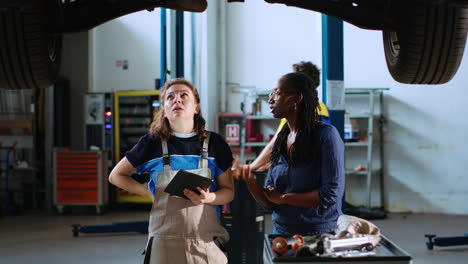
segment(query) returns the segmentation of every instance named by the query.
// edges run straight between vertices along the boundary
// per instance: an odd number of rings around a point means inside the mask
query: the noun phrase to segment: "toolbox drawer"
[[[69,178],[67,179],[58,179],[57,182],[57,186],[59,190],[64,189],[96,189],[97,191],[98,185],[97,179],[91,179],[89,180],[85,179],[81,179]]]
[[[70,190],[64,189],[66,190],[59,190],[57,193],[57,203],[60,204],[94,204],[98,203],[98,194],[97,190],[87,190],[83,189],[79,190]]]

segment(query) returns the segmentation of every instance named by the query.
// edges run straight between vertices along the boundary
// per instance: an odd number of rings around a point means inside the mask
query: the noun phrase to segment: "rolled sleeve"
[[[321,206],[327,208],[337,203],[338,199],[342,199],[344,191],[345,180],[344,157],[344,144],[336,128],[332,126],[328,126],[323,132],[321,136],[321,151],[322,155],[321,162],[321,184],[319,192]]]

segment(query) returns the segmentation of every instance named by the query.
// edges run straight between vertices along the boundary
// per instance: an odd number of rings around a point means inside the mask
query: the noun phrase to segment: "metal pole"
[[[184,77],[184,12],[182,11],[176,11],[176,77]]]
[[[371,208],[371,188],[373,171],[372,167],[373,157],[373,147],[374,127],[373,123],[374,117],[374,103],[375,91],[369,91],[369,107],[368,130],[368,138],[367,161],[367,176],[366,183],[368,199],[367,200],[367,204],[368,208]]]
[[[167,40],[166,31],[167,31],[166,10],[165,8],[161,8],[160,11],[161,28],[160,29],[161,40],[160,49],[161,56],[160,61],[160,85],[161,87],[165,84],[166,80],[167,63],[166,44],[166,38]]]

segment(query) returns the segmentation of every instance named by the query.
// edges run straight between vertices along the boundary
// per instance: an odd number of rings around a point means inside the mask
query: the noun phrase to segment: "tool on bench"
[[[304,244],[304,238],[300,235],[296,234],[291,238],[286,238],[279,236],[275,238],[272,242],[272,248],[277,254],[282,255],[286,253],[289,249],[291,249],[295,252],[300,246]]]
[[[362,252],[367,251],[371,251],[375,248],[367,236],[363,236],[361,237],[356,237],[336,239],[325,237],[318,242],[318,250],[320,254],[327,253],[332,253],[342,251],[360,251]]]
[[[367,251],[361,252],[363,251],[350,250],[352,251],[340,251],[329,253],[325,253],[319,256],[325,257],[329,257],[336,258],[340,257],[345,258],[357,258],[364,257],[375,256],[376,254],[376,252],[372,251]]]
[[[315,240],[308,241],[301,246],[296,252],[296,256],[319,256],[338,257],[342,256],[351,257],[359,257],[373,255],[376,253],[373,251],[374,247],[369,238],[365,236],[355,237],[341,238],[337,239],[330,235],[326,234]]]

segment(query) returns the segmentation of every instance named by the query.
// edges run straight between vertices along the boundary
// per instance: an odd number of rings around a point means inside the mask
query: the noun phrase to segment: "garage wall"
[[[61,73],[61,77],[70,81],[70,107],[72,115],[70,117],[70,147],[76,150],[85,149],[84,137],[85,133],[83,112],[84,106],[84,94],[88,92],[110,92],[128,90],[149,90],[154,89],[154,79],[159,77],[160,30],[159,21],[159,8],[152,13],[144,11],[128,15],[108,22],[89,31],[64,35]],[[128,60],[128,69],[124,71],[122,66],[116,67],[116,60]]]
[[[314,61],[320,69],[322,60],[321,49],[321,16],[317,13],[276,4],[269,4],[263,1],[247,1],[243,3],[233,3],[227,4],[227,58],[226,62],[228,87],[227,108],[229,112],[240,112],[240,104],[242,97],[236,90],[239,86],[242,88],[262,90],[270,90],[277,86],[277,81],[282,75],[292,71],[291,65],[302,60]]]
[[[90,92],[108,92],[138,90],[155,90],[155,78],[160,78],[160,46],[161,42],[160,29],[160,9],[156,9],[152,12],[142,11],[115,19],[94,29],[91,33],[90,50],[90,60],[94,61],[90,64]],[[207,121],[208,129],[214,129],[214,120],[218,105],[209,103],[218,101],[217,88],[217,16],[217,4],[210,4],[209,10],[201,14],[185,13],[184,20],[185,33],[184,38],[184,69],[185,77],[199,88],[202,104],[202,111]],[[175,59],[175,46],[168,45],[175,42],[175,36],[170,33],[170,26],[176,22],[171,16],[175,17],[175,11],[167,9],[167,66],[171,73],[166,79],[176,78]],[[123,65],[116,65],[117,60],[124,64],[126,59],[128,63],[128,69],[124,69]]]
[[[92,41],[90,41],[91,51],[90,57],[93,62],[90,76],[90,92],[109,92],[135,90],[154,90],[155,86],[155,79],[160,77],[160,9],[156,9],[152,12],[142,11],[124,16],[108,22],[93,29],[91,33]],[[127,61],[128,69],[124,69],[125,60]]]
[[[387,131],[385,135],[386,176],[385,181],[386,188],[387,208],[392,211],[404,211],[467,214],[468,206],[465,202],[468,188],[468,142],[466,138],[468,123],[465,118],[468,114],[466,106],[468,76],[464,73],[468,71],[468,55],[465,51],[465,57],[455,78],[447,84],[434,86],[424,85],[406,85],[395,82],[387,71],[383,50],[381,32],[362,30],[346,23],[344,32],[345,46],[345,87],[391,87],[385,98],[385,109],[388,119]],[[359,192],[354,192],[354,198],[359,200]]]

